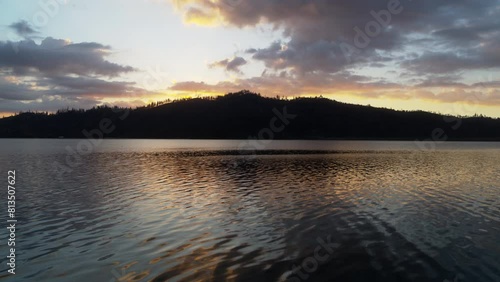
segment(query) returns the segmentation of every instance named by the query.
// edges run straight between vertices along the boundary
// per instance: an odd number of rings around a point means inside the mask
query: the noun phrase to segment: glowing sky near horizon
[[[130,106],[137,106],[159,100],[222,94],[247,89],[268,96],[322,96],[346,102],[406,110],[423,110],[459,115],[481,114],[500,118],[500,0],[415,1],[401,0],[352,1],[320,0],[111,0],[104,1],[52,0],[0,0],[0,114],[8,115],[20,111],[54,111],[65,107],[86,108],[105,103]]]

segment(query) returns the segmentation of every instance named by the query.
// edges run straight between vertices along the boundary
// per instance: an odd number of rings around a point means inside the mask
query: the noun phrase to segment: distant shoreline
[[[420,140],[414,139],[357,139],[353,138],[345,139],[340,138],[336,139],[274,139],[273,142],[276,141],[369,141],[392,142],[417,142]],[[247,141],[253,139],[235,139],[227,138],[229,139],[213,138],[120,138],[106,137],[101,140],[166,140],[186,140],[201,141],[205,140],[210,141]],[[5,139],[15,139],[32,140],[36,139],[47,140],[86,140],[89,138],[67,138],[35,137],[0,137],[0,140]],[[449,140],[436,142],[438,143],[459,142],[500,142],[500,139],[492,139],[488,140],[478,139],[451,139]]]
[[[478,116],[470,117],[450,116],[420,111],[401,111],[342,103],[324,98],[298,98],[290,100],[264,97],[247,91],[242,91],[214,98],[193,98],[155,106],[134,109],[109,107],[104,106],[86,110],[65,110],[51,115],[44,113],[25,113],[0,120],[0,138],[40,138],[63,139],[77,138],[100,139],[228,140],[258,140],[259,147],[273,140],[344,140],[437,142],[454,141],[500,141],[500,119]]]

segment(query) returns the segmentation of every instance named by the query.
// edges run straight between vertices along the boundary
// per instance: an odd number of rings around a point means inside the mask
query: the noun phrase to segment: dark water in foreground
[[[500,281],[500,143],[448,143],[439,145],[437,151],[420,151],[413,142],[275,141],[255,156],[241,155],[237,150],[240,141],[107,140],[81,159],[73,169],[59,177],[53,170],[54,161],[66,165],[65,145],[76,148],[80,140],[0,140],[0,163],[5,175],[3,187],[7,186],[7,170],[17,169],[17,261],[15,277],[6,273],[7,235],[3,226],[0,241],[1,271],[0,281],[314,281]],[[2,226],[6,225],[6,187],[2,192]]]

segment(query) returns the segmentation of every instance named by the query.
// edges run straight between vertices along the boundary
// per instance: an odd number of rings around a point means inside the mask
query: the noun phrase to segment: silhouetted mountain
[[[0,119],[0,137],[10,137],[23,138],[27,137],[50,138],[85,138],[83,130],[95,137],[114,138],[182,138],[213,139],[246,139],[250,137],[267,139],[271,137],[275,139],[413,139],[484,140],[500,140],[500,119],[481,117],[460,118],[419,111],[410,112],[341,103],[325,98],[298,98],[290,100],[275,98],[268,98],[246,91],[242,91],[215,98],[198,98],[188,99],[134,109],[127,109],[100,107],[87,110],[64,110],[55,114],[37,113],[24,113],[14,116]]]

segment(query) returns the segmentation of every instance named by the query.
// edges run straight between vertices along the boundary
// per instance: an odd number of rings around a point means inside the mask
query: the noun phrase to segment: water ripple
[[[323,144],[315,150],[273,148],[247,156],[232,148],[195,150],[153,149],[96,152],[82,157],[83,164],[59,181],[54,178],[50,166],[55,160],[63,161],[64,154],[47,152],[17,155],[12,165],[13,155],[1,155],[1,162],[17,168],[19,183],[19,264],[21,281],[365,281],[500,281],[500,248],[497,242],[500,235],[500,151],[490,147],[486,150],[445,150],[434,152],[414,152],[405,145],[399,150],[383,150],[379,144],[371,148],[341,146],[332,150]],[[312,258],[319,254],[326,258],[313,270]],[[0,280],[11,281],[12,277],[2,276]]]

